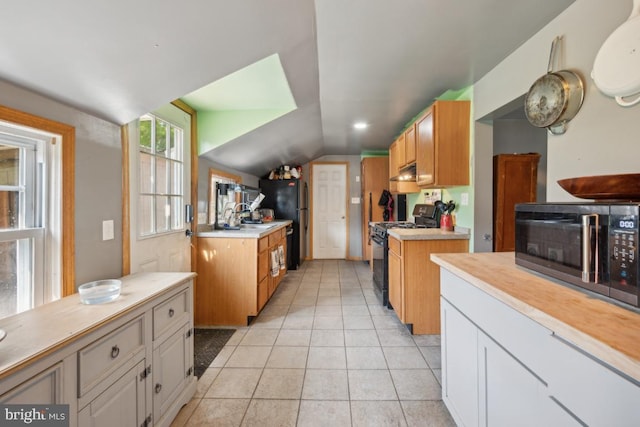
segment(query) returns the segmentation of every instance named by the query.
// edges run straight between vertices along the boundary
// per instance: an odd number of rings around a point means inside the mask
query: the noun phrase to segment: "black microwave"
[[[516,264],[629,304],[638,307],[640,275],[637,253],[639,233],[640,204],[632,203],[527,203],[515,205],[515,256]]]

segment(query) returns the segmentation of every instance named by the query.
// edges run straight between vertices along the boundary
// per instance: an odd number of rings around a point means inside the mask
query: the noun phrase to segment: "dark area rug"
[[[234,333],[236,329],[220,329],[196,328],[194,335],[194,366],[195,374],[199,379],[230,338]]]

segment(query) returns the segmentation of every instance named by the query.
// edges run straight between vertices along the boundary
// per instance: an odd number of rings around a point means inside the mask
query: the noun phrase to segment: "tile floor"
[[[288,272],[275,294],[250,326],[238,329],[198,382],[197,394],[179,413],[171,426],[455,426],[441,399],[440,372],[440,337],[436,335],[411,336],[392,311],[383,307],[375,294],[368,263],[331,260],[306,261],[299,270]]]

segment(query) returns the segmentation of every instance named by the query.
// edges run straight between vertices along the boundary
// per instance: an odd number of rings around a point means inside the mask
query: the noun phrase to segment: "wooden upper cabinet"
[[[445,101],[437,100],[416,123],[416,179],[418,186],[425,188],[469,185],[469,143],[470,121],[470,101]]]
[[[416,133],[415,128],[416,130],[415,122],[404,132],[405,152],[405,161],[407,165],[412,164],[416,162]]]
[[[389,177],[391,178],[397,176],[398,172],[397,162],[398,154],[398,146],[397,141],[394,141],[389,148]]]
[[[396,162],[396,167],[398,171],[406,165],[406,159],[405,138],[405,134],[403,133],[395,140],[397,153]]]
[[[396,177],[398,175],[397,160],[398,153],[397,150],[397,141],[394,141],[391,145],[389,149],[389,166],[388,170],[389,178]],[[393,193],[397,191],[397,181],[389,181],[389,191]]]
[[[423,186],[435,183],[435,151],[433,133],[433,107],[428,109],[426,113],[416,122],[417,133],[416,138],[417,157],[416,164],[416,181],[418,185]]]

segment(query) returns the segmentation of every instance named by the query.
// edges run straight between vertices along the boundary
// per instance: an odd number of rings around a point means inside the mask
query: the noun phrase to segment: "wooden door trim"
[[[198,187],[198,160],[197,137],[197,111],[183,101],[178,99],[170,103],[190,116],[190,179],[190,197],[191,205],[197,207]],[[197,269],[198,239],[197,234],[198,220],[197,209],[194,209],[193,221],[191,225],[191,230],[193,233],[191,236],[191,271],[196,273]],[[197,282],[197,278],[194,278],[194,297],[195,295],[195,289]]]
[[[130,275],[131,269],[131,265],[130,222],[130,173],[129,146],[130,142],[128,125],[121,125],[121,142],[122,156],[121,160],[122,166],[122,192],[121,196],[122,210],[122,227],[121,231],[122,235],[122,276]]]
[[[0,105],[0,120],[58,135],[62,141],[62,261],[62,296],[67,296],[75,293],[75,182],[75,127]]]
[[[314,259],[313,252],[313,236],[314,232],[313,203],[314,198],[313,195],[313,170],[315,165],[345,165],[345,223],[346,229],[345,240],[345,259],[347,260],[352,259],[349,257],[350,249],[349,240],[350,236],[349,227],[350,223],[349,206],[348,202],[350,194],[349,166],[349,162],[345,161],[314,161],[309,164],[310,175],[309,184],[309,198],[310,206],[308,206],[310,211],[309,216],[309,226],[310,230],[309,237],[309,259]]]

